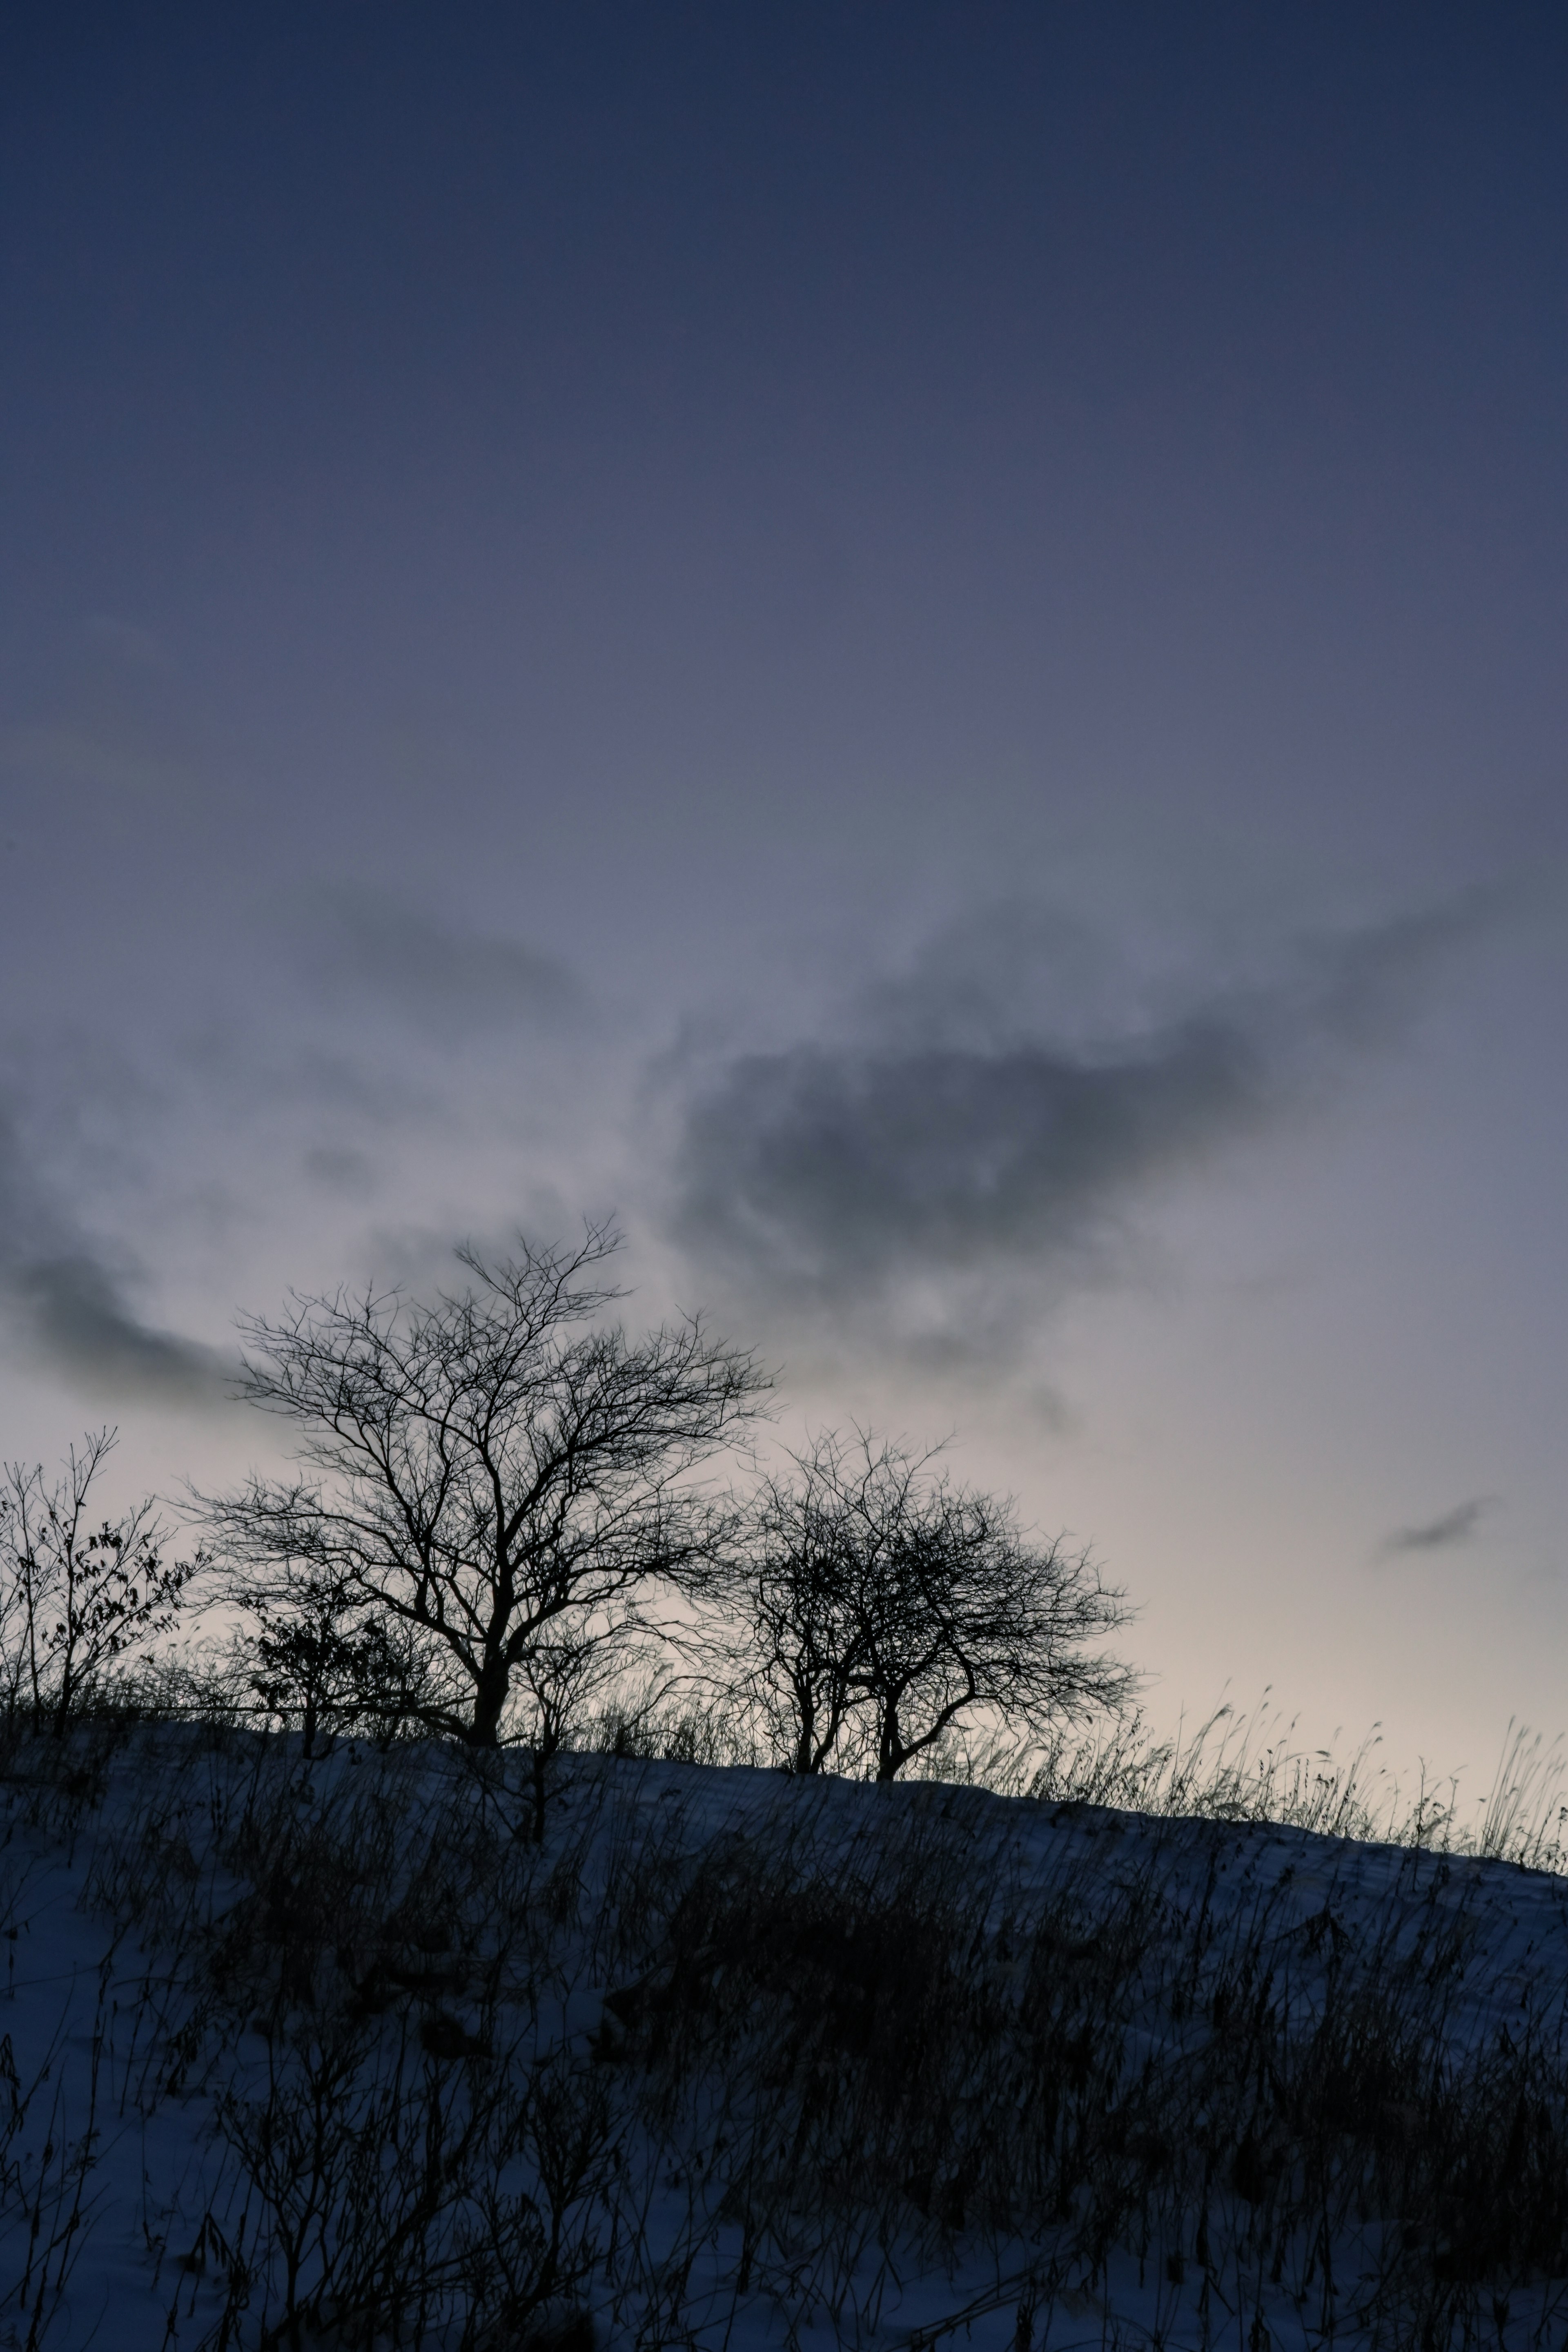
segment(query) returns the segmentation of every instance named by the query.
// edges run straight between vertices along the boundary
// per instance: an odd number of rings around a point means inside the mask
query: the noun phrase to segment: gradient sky
[[[1093,1543],[1143,1612],[1132,1641],[1158,1720],[1272,1689],[1310,1738],[1383,1724],[1389,1759],[1488,1774],[1510,1716],[1568,1727],[1565,733],[1568,712],[1568,23],[1551,6],[371,6],[17,8],[0,33],[0,1393],[7,1454],[52,1455],[88,1423],[119,1422],[125,1483],[222,1476],[273,1442],[222,1390],[236,1308],[370,1276],[433,1284],[453,1239],[570,1234],[584,1214],[620,1214],[637,1317],[698,1303],[784,1371],[782,1433],[852,1414],[921,1440],[952,1431],[955,1465]]]

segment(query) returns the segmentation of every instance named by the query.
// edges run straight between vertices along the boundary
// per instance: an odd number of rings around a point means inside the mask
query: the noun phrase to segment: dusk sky
[[[1548,5],[467,5],[70,6],[13,8],[0,35],[0,1449],[31,1460],[114,1421],[126,1490],[268,1460],[278,1432],[225,1396],[235,1313],[346,1281],[449,1281],[452,1242],[564,1237],[615,1212],[636,1321],[693,1305],[780,1370],[780,1436],[853,1417],[920,1442],[952,1433],[953,1466],[1085,1539],[1142,1612],[1129,1641],[1158,1721],[1272,1692],[1312,1739],[1383,1726],[1388,1759],[1487,1778],[1510,1717],[1568,1729],[1568,16]]]

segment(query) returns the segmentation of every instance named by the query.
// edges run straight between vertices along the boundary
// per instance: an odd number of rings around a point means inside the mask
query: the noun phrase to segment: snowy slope
[[[585,1757],[561,1759],[542,1849],[533,1845],[526,1759],[347,1748],[309,1764],[290,1742],[165,1727],[122,1738],[112,1753],[25,1749],[4,1785],[0,2344],[142,2348],[270,2341],[297,2341],[742,2347],[932,2342],[1041,2347],[1568,2344],[1568,2308],[1544,2259],[1562,2157],[1562,2038],[1568,1989],[1568,1882],[1507,1866],[1258,1828],[1048,1807],[931,1784],[892,1788]]]

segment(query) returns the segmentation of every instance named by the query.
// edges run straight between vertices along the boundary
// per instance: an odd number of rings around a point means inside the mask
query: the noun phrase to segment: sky
[[[1510,1718],[1567,1731],[1566,1150],[1568,26],[1551,6],[783,5],[71,6],[7,11],[0,58],[0,1425],[7,1455],[50,1459],[86,1427],[118,1424],[126,1490],[230,1477],[279,1438],[227,1393],[236,1316],[346,1282],[447,1283],[453,1243],[571,1238],[586,1217],[619,1219],[632,1322],[697,1306],[779,1372],[779,1441],[851,1418],[923,1444],[1094,1552],[1141,1612],[1129,1641],[1159,1723],[1263,1693],[1312,1740],[1381,1732],[1391,1765],[1488,1777]]]

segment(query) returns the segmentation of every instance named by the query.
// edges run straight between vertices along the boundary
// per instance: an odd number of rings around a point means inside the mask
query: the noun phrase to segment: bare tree
[[[0,1473],[0,1696],[8,1724],[23,1714],[61,1734],[113,1662],[167,1631],[174,1624],[186,1583],[203,1562],[168,1562],[163,1556],[167,1535],[153,1498],[142,1500],[118,1519],[94,1523],[89,1507],[94,1482],[118,1438],[103,1428],[69,1449],[58,1477],[48,1482],[41,1466],[8,1463]]]
[[[936,1466],[936,1453],[912,1454],[858,1431],[849,1439],[830,1431],[793,1459],[793,1474],[765,1481],[734,1576],[742,1604],[730,1654],[742,1694],[784,1737],[795,1771],[821,1771],[843,1741],[858,1732],[878,1780],[890,1780],[967,1712],[980,1708],[1030,1729],[1126,1702],[1134,1677],[1099,1646],[1128,1616],[1122,1593],[1106,1585],[1088,1552],[1026,1539],[1012,1505],[957,1485]]]
[[[543,1843],[549,1781],[554,1759],[595,1704],[602,1701],[626,1675],[640,1626],[635,1617],[606,1622],[574,1614],[555,1619],[546,1637],[533,1643],[521,1656],[518,1671],[525,1688],[525,1735],[530,1753],[532,1798],[532,1833],[535,1843]]]
[[[693,1646],[726,1698],[752,1717],[794,1773],[804,1776],[825,1770],[863,1698],[854,1678],[868,1661],[857,1611],[863,1570],[853,1522],[834,1474],[836,1440],[823,1439],[806,1454],[791,1457],[796,1474],[766,1475],[759,1482],[725,1588],[700,1621]]]
[[[304,1475],[279,1483],[253,1475],[239,1492],[204,1504],[227,1560],[248,1580],[291,1564],[343,1591],[368,1617],[395,1620],[419,1638],[438,1680],[418,1706],[422,1721],[482,1748],[500,1739],[515,1669],[556,1620],[615,1609],[653,1579],[683,1586],[700,1579],[729,1519],[691,1474],[760,1411],[766,1381],[749,1355],[713,1340],[695,1316],[634,1340],[599,1318],[622,1293],[592,1278],[619,1244],[611,1228],[592,1226],[574,1250],[529,1246],[492,1265],[469,1247],[456,1253],[472,1279],[465,1290],[421,1305],[395,1291],[297,1298],[282,1321],[246,1318],[245,1397],[299,1425]]]
[[[286,1722],[298,1719],[306,1758],[316,1755],[318,1739],[369,1725],[385,1743],[417,1717],[425,1686],[418,1647],[406,1627],[367,1614],[351,1588],[290,1562],[248,1589],[231,1582],[230,1596],[247,1606],[254,1623],[237,1638],[237,1665],[265,1713]]]

